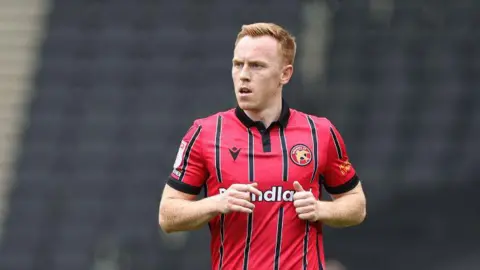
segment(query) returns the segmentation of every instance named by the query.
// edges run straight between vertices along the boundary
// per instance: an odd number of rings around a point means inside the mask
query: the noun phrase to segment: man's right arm
[[[200,138],[202,127],[198,122],[194,122],[183,138],[173,166],[173,170],[164,189],[160,204],[158,220],[161,227],[167,233],[172,232],[198,229],[220,213],[226,214],[232,211],[237,211],[250,213],[254,206],[250,201],[250,193],[261,194],[256,188],[256,184],[234,184],[227,189],[224,193],[220,194],[196,201],[196,196],[201,190],[201,188],[205,183],[208,173],[203,155],[201,139]]]
[[[178,191],[168,185],[166,185],[163,193],[159,211],[159,224],[164,232],[169,233],[179,231],[194,230],[198,229],[208,222],[213,218],[219,214],[226,214],[232,212],[238,212],[251,213],[255,206],[250,201],[251,193],[260,196],[260,191],[256,188],[258,183],[250,184],[234,184],[227,189],[223,194],[219,194],[214,196],[195,201],[196,196]]]
[[[196,201],[196,196],[181,192],[174,189],[168,185],[166,185],[163,193],[159,211],[159,223],[163,231],[167,233],[178,231],[194,230],[198,229],[207,223],[219,213],[215,197],[210,197]]]
[[[165,186],[160,204],[158,217],[161,228],[167,233],[177,231],[192,230],[200,227],[218,214],[211,199],[196,201],[196,196],[200,191],[207,177],[207,171],[202,149],[202,126],[196,120],[183,137],[173,166],[173,170]]]

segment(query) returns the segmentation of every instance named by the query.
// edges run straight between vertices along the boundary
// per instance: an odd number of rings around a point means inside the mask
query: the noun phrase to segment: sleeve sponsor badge
[[[175,170],[182,169],[178,167],[180,167],[183,160],[184,154],[187,144],[188,143],[182,140],[176,157],[175,161],[173,166]]]

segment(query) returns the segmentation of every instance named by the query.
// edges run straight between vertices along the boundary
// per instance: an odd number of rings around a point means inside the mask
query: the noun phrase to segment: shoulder
[[[230,110],[218,112],[214,114],[212,114],[202,118],[198,118],[193,121],[193,126],[200,127],[201,127],[202,131],[214,131],[216,130],[219,119],[220,118],[230,117],[230,116],[234,114],[234,109],[230,109]]]
[[[314,124],[316,129],[320,131],[328,131],[333,125],[331,121],[326,117],[323,117],[306,113],[298,110],[291,109],[291,115],[293,116],[291,120],[294,122],[303,122],[305,118],[306,119],[310,122],[311,120],[312,124]]]

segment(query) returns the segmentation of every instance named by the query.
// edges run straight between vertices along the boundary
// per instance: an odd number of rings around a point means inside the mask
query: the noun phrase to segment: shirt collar
[[[272,125],[275,124],[280,124],[284,129],[287,125],[290,117],[290,108],[286,102],[282,98],[282,108],[279,119],[278,120],[273,122]],[[238,105],[235,110],[235,114],[238,119],[248,128],[258,125],[259,121],[254,121],[250,118],[247,115]]]

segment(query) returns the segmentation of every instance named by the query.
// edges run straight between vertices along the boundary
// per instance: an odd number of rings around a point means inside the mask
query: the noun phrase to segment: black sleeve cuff
[[[325,185],[325,190],[331,194],[341,194],[349,191],[353,189],[357,186],[360,181],[360,180],[356,173],[350,180],[341,185],[334,187],[329,187]]]
[[[174,189],[188,194],[194,195],[198,195],[200,192],[202,188],[203,187],[198,187],[187,184],[179,181],[170,176],[167,182],[168,185]]]

